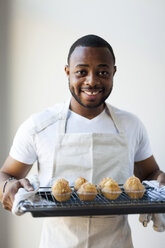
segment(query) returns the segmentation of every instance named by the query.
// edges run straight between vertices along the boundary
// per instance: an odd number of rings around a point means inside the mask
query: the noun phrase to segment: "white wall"
[[[69,48],[76,39],[83,35],[91,33],[99,35],[109,41],[113,48],[116,55],[118,72],[115,77],[115,83],[113,92],[109,99],[113,105],[132,112],[139,116],[147,128],[154,154],[161,168],[165,170],[164,158],[165,116],[163,111],[165,103],[164,92],[165,88],[164,84],[165,42],[165,17],[164,12],[165,4],[163,0],[119,0],[115,1],[109,0],[83,0],[58,1],[52,0],[1,0],[4,4],[1,16],[3,31],[5,27],[7,34],[3,32],[4,43],[0,45],[3,51],[3,55],[6,63],[5,71],[0,75],[6,97],[1,91],[4,100],[1,106],[1,117],[6,123],[2,126],[3,139],[6,143],[2,158],[7,154],[16,130],[20,124],[24,120],[31,114],[57,102],[65,100],[69,95],[64,69]],[[22,217],[14,217],[1,209],[0,232],[1,236],[6,231],[9,237],[0,239],[0,247],[6,248],[37,247],[42,219],[33,219],[29,214]],[[135,248],[144,247],[155,248],[155,244],[159,248],[164,248],[165,234],[153,231],[151,223],[148,228],[143,228],[138,221],[138,215],[130,216],[134,244]],[[6,226],[1,224],[6,219]],[[4,149],[2,141],[0,146]]]

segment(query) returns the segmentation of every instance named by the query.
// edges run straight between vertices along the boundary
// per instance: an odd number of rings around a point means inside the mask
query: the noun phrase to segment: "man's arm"
[[[13,158],[9,156],[6,160],[1,169],[0,170],[0,200],[2,203],[4,208],[11,211],[14,199],[14,197],[17,192],[19,188],[23,187],[27,190],[29,191],[33,190],[33,188],[30,184],[27,178],[26,180],[25,177],[28,173],[32,166],[32,165],[25,164],[13,159]],[[11,177],[15,177],[17,179],[9,181],[6,184],[6,180]],[[5,184],[5,189],[4,187]],[[4,193],[3,191],[4,189]]]
[[[142,161],[136,162],[135,161],[134,168],[134,172],[135,176],[137,176],[141,181],[146,180],[158,180],[160,184],[161,184],[165,185],[165,173],[160,170],[158,165],[153,156],[150,157]]]

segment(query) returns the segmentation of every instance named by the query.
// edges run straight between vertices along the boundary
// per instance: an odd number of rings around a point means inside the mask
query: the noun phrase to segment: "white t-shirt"
[[[21,125],[17,132],[12,145],[10,152],[10,156],[17,160],[26,164],[33,164],[37,159],[39,166],[41,172],[46,175],[51,169],[53,163],[54,155],[55,143],[56,137],[55,137],[58,120],[58,115],[63,107],[63,104],[58,104],[42,112],[33,115]],[[117,116],[126,134],[127,138],[129,154],[130,169],[133,175],[133,170],[134,162],[141,161],[146,159],[152,155],[152,153],[147,133],[145,128],[140,120],[134,115],[125,111],[112,107],[114,112]],[[73,112],[69,110],[68,112],[66,130],[67,133],[117,133],[118,131],[115,126],[112,120],[105,110],[99,115],[92,119],[88,119]],[[47,120],[51,120],[51,124],[47,125]]]

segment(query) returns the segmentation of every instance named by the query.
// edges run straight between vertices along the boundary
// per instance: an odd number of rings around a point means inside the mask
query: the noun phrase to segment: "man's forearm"
[[[145,178],[145,180],[157,180],[159,176],[159,175],[163,173],[161,170],[158,169],[154,171]]]

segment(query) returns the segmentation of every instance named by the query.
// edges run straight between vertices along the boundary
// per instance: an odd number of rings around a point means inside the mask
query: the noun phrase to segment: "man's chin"
[[[98,107],[102,105],[104,102],[101,102],[97,104],[95,103],[91,104],[93,103],[86,104],[80,103],[81,105],[82,106],[86,108],[93,109]]]
[[[98,107],[102,105],[103,103],[104,105],[104,100],[100,101],[97,103],[93,100],[94,101],[91,100],[87,102],[84,102],[79,99],[76,97],[77,98],[74,97],[77,102],[82,106],[89,109],[93,109]]]

